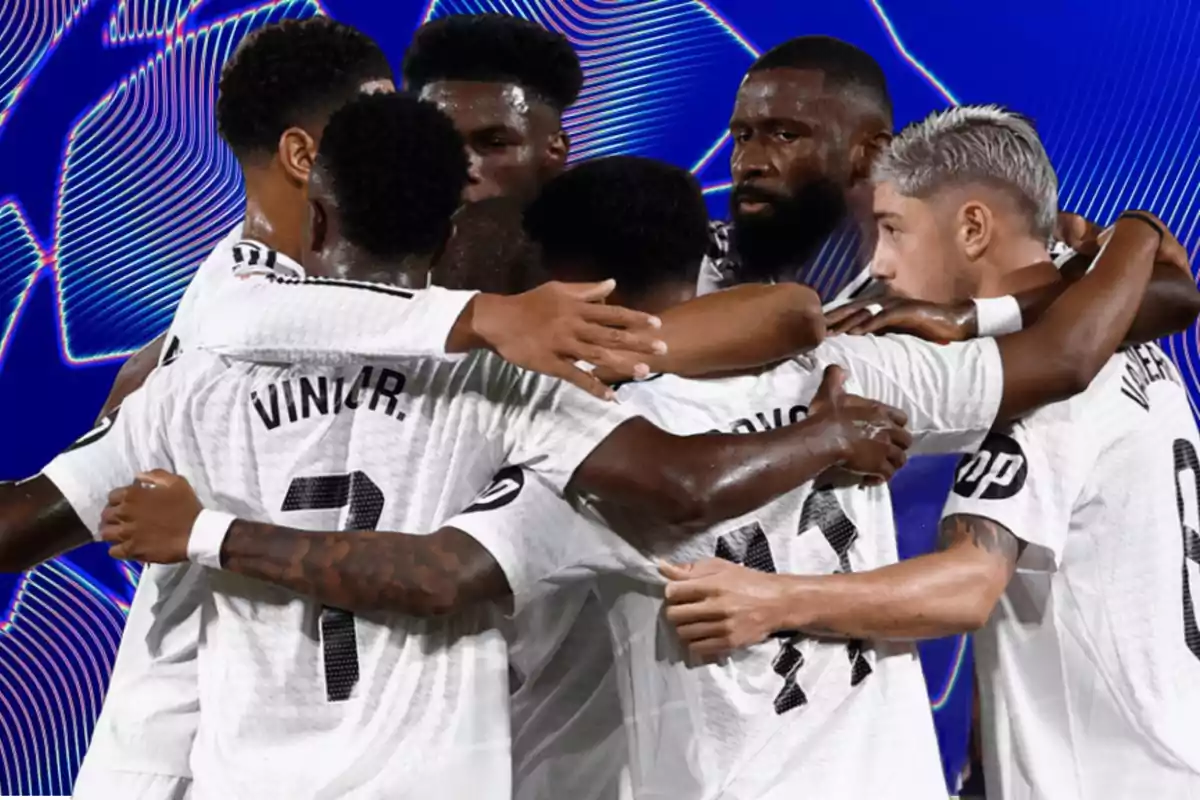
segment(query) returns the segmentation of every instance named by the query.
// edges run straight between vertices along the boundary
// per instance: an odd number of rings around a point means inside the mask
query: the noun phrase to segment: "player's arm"
[[[166,336],[165,332],[141,348],[128,358],[121,367],[98,418],[98,422],[119,407],[127,396],[142,386],[146,379],[159,363]]]
[[[565,379],[598,396],[608,398],[612,392],[589,373],[575,366],[578,361],[609,367],[624,377],[643,377],[648,371],[643,356],[665,349],[656,332],[660,321],[651,315],[601,303],[612,291],[614,282],[571,285],[552,282],[520,295],[504,296],[436,288],[412,290],[376,283],[295,277],[259,270],[231,282],[209,305],[222,310],[219,323],[200,326],[194,346],[228,356],[266,362],[340,364],[419,357],[445,358],[476,349],[492,350],[513,363],[537,372]]]
[[[844,392],[845,374],[839,367],[830,367],[803,421],[755,434],[710,434],[674,436],[641,418],[630,419],[612,431],[577,467],[568,488],[670,524],[695,530],[749,512],[832,469],[840,468],[875,482],[885,482],[906,460],[905,452],[912,440],[905,428],[906,416],[893,408]]]
[[[666,354],[645,356],[650,372],[694,376],[710,376],[756,368],[788,358],[815,348],[824,339],[826,327],[819,297],[811,288],[798,284],[745,284],[698,297],[664,311],[661,315],[662,327],[658,334],[667,346]],[[611,383],[622,377],[612,370],[597,370],[596,376]]]
[[[25,571],[62,553],[92,541],[92,535],[57,486],[43,474],[22,481],[0,483],[0,573],[16,573]]]
[[[1063,400],[1085,389],[1112,355],[1129,326],[1146,285],[1160,239],[1154,227],[1139,219],[1121,218],[1094,268],[1065,292],[1033,326],[1013,334],[941,346],[906,336],[833,336],[820,349],[821,356],[846,365],[863,388],[863,395],[900,408],[908,414],[916,452],[971,452],[995,424],[1016,419],[1041,406]]]
[[[1165,241],[1162,231],[1138,217],[1121,217],[1115,224],[1112,235],[1090,271],[1056,299],[1033,327],[996,339],[1004,368],[1004,386],[997,421],[1009,421],[1043,405],[1065,399],[1086,389],[1125,338],[1143,297],[1156,257]]]
[[[891,332],[912,334],[936,341],[960,341],[980,335],[988,336],[1034,325],[1071,285],[1083,277],[1094,263],[1101,246],[1099,238],[1107,239],[1107,234],[1078,245],[1082,250],[1058,265],[1062,279],[1003,298],[942,305],[896,297],[862,300],[828,313],[826,321],[834,333],[862,334]],[[1145,343],[1186,330],[1200,314],[1200,292],[1192,275],[1186,251],[1166,228],[1164,242],[1157,255],[1145,294],[1122,344]]]
[[[173,563],[187,560],[286,587],[328,605],[356,612],[391,611],[420,617],[450,614],[479,602],[502,600],[514,593],[509,576],[523,595],[534,578],[584,554],[592,540],[585,529],[576,535],[577,515],[558,494],[515,468],[503,471],[475,504],[426,536],[387,531],[313,531],[249,521],[203,510],[187,480],[158,470],[139,475],[134,484],[114,491],[102,516],[101,537],[112,545],[110,553],[116,557],[154,563]]]
[[[95,428],[50,462],[39,475],[20,482],[0,484],[0,572],[21,572],[97,537],[101,512],[111,489],[128,481],[141,465],[152,458],[164,463],[150,429],[152,412],[147,406],[146,390],[134,391],[123,403],[121,412],[115,411],[103,418]]]
[[[667,616],[695,657],[707,660],[762,641],[778,631],[800,631],[820,637],[906,640],[932,638],[974,631],[985,624],[1012,575],[1024,544],[1002,525],[982,517],[955,515],[942,520],[937,552],[870,571],[818,576],[764,573],[716,558],[684,566],[664,565],[662,569],[669,582],[666,590]]]

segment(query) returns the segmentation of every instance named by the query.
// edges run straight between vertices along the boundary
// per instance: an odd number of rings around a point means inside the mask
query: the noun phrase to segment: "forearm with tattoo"
[[[1024,545],[1007,528],[989,519],[966,515],[954,515],[942,520],[938,552],[870,571],[824,576],[778,576],[786,584],[785,600],[779,605],[785,611],[775,628],[858,639],[925,639],[973,631],[985,624],[1011,576]]]
[[[509,588],[502,570],[485,548],[464,532],[447,527],[425,536],[381,531],[315,532],[237,519],[230,528],[221,549],[222,569],[290,588],[299,594],[310,595],[323,604],[356,612],[393,611],[415,616],[431,616],[452,613],[474,603],[508,597]]]

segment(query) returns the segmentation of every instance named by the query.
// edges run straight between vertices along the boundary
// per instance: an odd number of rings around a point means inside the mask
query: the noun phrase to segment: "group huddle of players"
[[[1184,250],[1156,216],[1129,210],[1104,230],[1058,211],[1056,175],[1030,122],[995,106],[960,107],[937,113],[895,135],[883,71],[857,47],[826,37],[799,37],[774,48],[751,66],[734,99],[731,222],[710,224],[701,190],[687,171],[651,159],[607,156],[570,166],[562,117],[584,88],[580,63],[566,39],[520,18],[454,15],[421,26],[404,61],[401,93],[384,54],[366,35],[325,18],[271,25],[247,37],[223,69],[216,124],[244,172],[246,215],[199,268],[166,335],[125,364],[98,427],[29,480],[0,486],[0,570],[20,571],[95,538],[110,542],[112,556],[145,562],[96,731],[74,791],[79,798],[673,798],[946,798],[947,791],[914,640],[975,631],[989,798],[1200,798],[1200,646],[1191,585],[1200,579],[1200,438],[1178,370],[1151,341],[1194,322],[1200,303]],[[963,452],[935,553],[899,562],[887,482],[909,453]],[[848,227],[865,231],[871,268],[826,316],[817,293],[824,244]]]

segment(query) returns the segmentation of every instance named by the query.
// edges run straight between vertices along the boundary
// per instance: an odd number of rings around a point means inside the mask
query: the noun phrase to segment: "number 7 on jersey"
[[[382,516],[384,496],[381,490],[363,471],[295,478],[290,484],[281,511],[334,510],[350,507],[344,531],[373,530]],[[320,625],[327,699],[331,702],[347,701],[360,676],[354,615],[344,610],[323,605],[320,616]]]

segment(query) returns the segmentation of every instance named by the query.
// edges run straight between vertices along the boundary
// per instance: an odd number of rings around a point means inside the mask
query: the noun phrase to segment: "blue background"
[[[375,36],[398,64],[413,28],[431,15],[489,10],[527,15],[568,35],[581,53],[589,83],[583,99],[568,116],[577,158],[624,151],[656,156],[693,168],[707,188],[715,215],[726,212],[729,148],[725,128],[737,82],[756,54],[790,36],[819,32],[847,39],[870,51],[887,70],[900,125],[953,102],[1000,102],[1035,117],[1061,178],[1063,206],[1105,223],[1126,207],[1145,207],[1161,215],[1196,255],[1200,93],[1200,4],[1182,0],[1009,0],[991,5],[943,0],[845,0],[829,2],[727,0],[414,2],[410,0],[291,0],[253,5],[241,0],[0,0],[0,479],[24,478],[89,427],[124,356],[163,331],[195,265],[241,214],[241,188],[234,160],[216,138],[212,117],[218,70],[244,34],[265,22],[324,11]],[[136,576],[93,545],[23,576],[0,576],[0,795],[68,793],[98,711]],[[925,664],[949,772],[962,766],[970,672],[969,649],[958,638],[924,647]],[[909,554],[929,547],[953,461],[922,458],[905,469],[895,484],[903,550]],[[1195,331],[1167,343],[1195,390]]]

